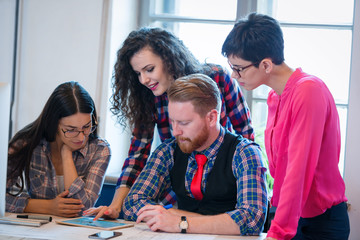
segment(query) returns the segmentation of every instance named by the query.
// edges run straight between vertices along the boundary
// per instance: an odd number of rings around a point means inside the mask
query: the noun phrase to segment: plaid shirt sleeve
[[[6,211],[9,212],[14,212],[19,213],[23,212],[25,207],[27,204],[29,198],[30,198],[28,194],[24,192],[17,196],[12,196],[14,195],[9,194],[9,192],[16,193],[18,192],[18,190],[15,186],[16,182],[20,179],[19,178],[17,179],[7,179],[6,188]],[[13,144],[14,145],[8,149],[9,153],[13,151],[12,147],[17,148],[22,146],[25,143],[21,140],[19,140]],[[8,173],[13,171],[14,169],[8,163],[7,167],[7,171]]]
[[[209,65],[212,67],[213,73],[209,76],[215,80],[220,90],[222,97],[222,104],[220,120],[221,125],[231,131],[233,127],[233,129],[236,133],[241,135],[247,139],[254,140],[254,132],[251,124],[250,111],[240,88],[237,82],[231,78],[225,69],[218,65]]]
[[[28,202],[28,200],[30,197],[27,192],[23,192],[19,195],[17,196],[10,195],[9,192],[12,192],[17,193],[18,189],[13,185],[15,184],[17,179],[11,179],[7,181],[6,190],[6,211],[9,212],[22,213],[24,210]]]
[[[18,196],[15,196],[11,195],[8,193],[6,193],[6,211],[9,212],[20,213],[24,212],[25,207],[27,206],[28,200],[30,197],[25,191]]]
[[[94,205],[99,196],[102,185],[104,180],[104,176],[110,160],[111,155],[109,143],[103,139],[97,138],[90,144],[83,158],[79,153],[75,163],[79,175],[73,182],[69,188],[69,192],[68,197],[80,199],[85,209],[95,206]],[[86,165],[86,168],[82,167]]]
[[[131,140],[130,148],[128,154],[128,158],[126,158],[122,169],[122,172],[117,182],[117,187],[127,187],[131,188],[137,178],[144,167],[146,163],[150,153],[151,147],[153,141],[154,131],[154,127],[153,127],[147,131],[149,132],[141,132],[136,129],[133,133]],[[156,117],[155,121],[157,125],[157,129],[159,133],[160,138],[162,142],[172,137],[169,119],[168,114],[168,100],[166,92],[165,94],[155,97]],[[176,197],[174,192],[169,190],[164,198],[163,202],[176,203]]]
[[[167,204],[164,200],[171,188],[170,176],[169,172],[173,164],[173,150],[172,145],[174,142],[174,138],[172,138],[167,140],[156,149],[148,160],[145,167],[136,180],[125,200],[123,205],[124,219],[135,221],[137,218],[137,213],[141,208],[147,204],[157,204],[161,201],[162,203]]]
[[[234,210],[226,213],[239,225],[241,235],[258,235],[262,232],[267,208],[267,195],[265,175],[266,169],[262,162],[260,149],[257,144],[248,142],[247,140],[239,143],[235,152],[232,166],[234,175],[237,180],[237,203]]]
[[[6,211],[9,212],[20,213],[24,212],[24,210],[28,203],[28,201],[31,197],[27,191],[22,191],[20,194],[19,191],[20,190],[16,185],[16,183],[20,183],[20,177],[16,178],[10,179],[7,179],[6,190]],[[36,165],[37,165],[39,160],[40,162],[45,156],[45,155],[41,150],[41,144],[35,148],[33,154],[32,158],[34,158],[34,154],[38,156],[36,158],[37,162],[32,162],[31,166]],[[13,146],[9,148],[9,154],[12,150],[13,151],[12,147],[17,148],[23,148],[21,147],[25,145],[24,139],[19,140],[13,144]],[[10,165],[12,164],[8,164],[7,173],[11,172],[14,170]],[[29,188],[24,182],[23,184],[25,185],[24,189]],[[43,188],[47,188],[46,184]],[[19,195],[14,195],[14,194],[18,194]],[[25,176],[24,179],[26,181]],[[32,179],[30,179],[31,183]]]
[[[148,132],[142,132],[137,129],[134,130],[131,138],[129,151],[128,152],[128,156],[125,160],[123,165],[121,174],[117,182],[117,187],[131,187],[144,167],[147,159],[150,153],[154,132],[154,127],[148,129]]]

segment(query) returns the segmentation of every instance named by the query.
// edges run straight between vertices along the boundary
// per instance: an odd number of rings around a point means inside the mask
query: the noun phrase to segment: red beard
[[[183,153],[191,153],[202,146],[205,143],[209,136],[209,131],[207,127],[205,125],[197,136],[196,136],[191,140],[190,138],[186,138],[177,136],[176,139],[179,146]]]

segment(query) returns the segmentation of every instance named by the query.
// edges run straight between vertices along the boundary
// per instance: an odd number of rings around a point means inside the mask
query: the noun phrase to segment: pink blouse
[[[345,193],[345,185],[338,168],[341,140],[338,114],[333,97],[325,84],[319,78],[306,74],[299,67],[290,77],[281,96],[277,95],[273,90],[269,93],[268,102],[268,119],[265,134],[265,145],[269,163],[270,174],[274,177],[273,196],[271,200],[272,205],[277,207],[275,217],[266,236],[278,239],[290,239],[295,236],[298,223],[300,217],[307,218],[318,216],[333,206],[347,200]]]

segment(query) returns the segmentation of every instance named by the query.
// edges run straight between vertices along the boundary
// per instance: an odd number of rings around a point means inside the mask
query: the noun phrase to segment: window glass
[[[224,67],[228,67],[227,59],[221,55],[221,48],[225,38],[232,28],[232,25],[214,24],[188,23],[182,23],[182,22],[169,25],[159,21],[154,23],[155,26],[169,28],[170,25],[172,27],[169,30],[179,37],[194,55],[200,62],[215,63],[223,66]]]
[[[296,68],[301,67],[303,71],[321,78],[326,84],[331,92],[337,104],[348,104],[348,95],[350,71],[351,49],[352,34],[351,30],[331,29],[282,27],[284,35],[285,47],[284,56],[285,54],[285,62],[291,67]],[[263,98],[267,98],[268,91],[268,87],[261,87],[253,91],[254,97]]]
[[[326,84],[331,92],[337,104],[348,104],[348,95],[350,71],[351,48],[352,34],[350,30],[330,29],[282,27],[284,35],[285,47],[285,61],[289,66],[294,68],[301,67],[303,71],[321,78]]]
[[[299,1],[293,0],[274,0],[273,11],[273,17],[282,22],[310,23],[325,24],[352,24],[353,20],[353,16],[354,0],[344,0],[340,1],[336,0],[303,0]]]
[[[338,164],[340,172],[343,176],[344,171],[344,167],[345,151],[345,143],[346,135],[347,121],[348,107],[346,106],[338,106],[337,108],[339,116],[340,122],[341,143],[341,147],[339,164]]]
[[[155,14],[171,14],[177,16],[194,18],[207,19],[235,20],[236,14],[237,1],[231,0],[221,0],[223,1],[212,0],[156,0],[155,7]]]
[[[254,89],[253,93],[253,97],[256,98],[260,98],[267,99],[269,91],[271,90],[271,88],[265,85],[262,85],[257,88],[256,87],[256,92]]]
[[[252,110],[251,114],[252,118],[252,122],[253,126],[256,126],[255,131],[255,139],[257,143],[259,139],[257,138],[259,134],[259,132],[264,132],[266,126],[267,116],[267,105],[266,100],[253,100],[252,103]]]

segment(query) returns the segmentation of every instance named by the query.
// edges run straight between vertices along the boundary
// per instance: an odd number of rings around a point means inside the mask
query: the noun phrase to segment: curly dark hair
[[[130,63],[131,58],[138,52],[146,47],[151,50],[162,59],[164,66],[164,70],[175,79],[193,73],[206,73],[210,72],[210,68],[201,64],[183,43],[180,39],[168,31],[160,28],[152,28],[144,27],[130,33],[117,53],[117,62],[115,63],[112,87],[113,87],[113,94],[111,98],[112,107],[111,111],[117,118],[118,123],[124,127],[128,122],[131,128],[136,128],[142,131],[153,127],[156,109],[154,103],[155,98],[151,90],[141,84],[136,73],[134,72]]]

